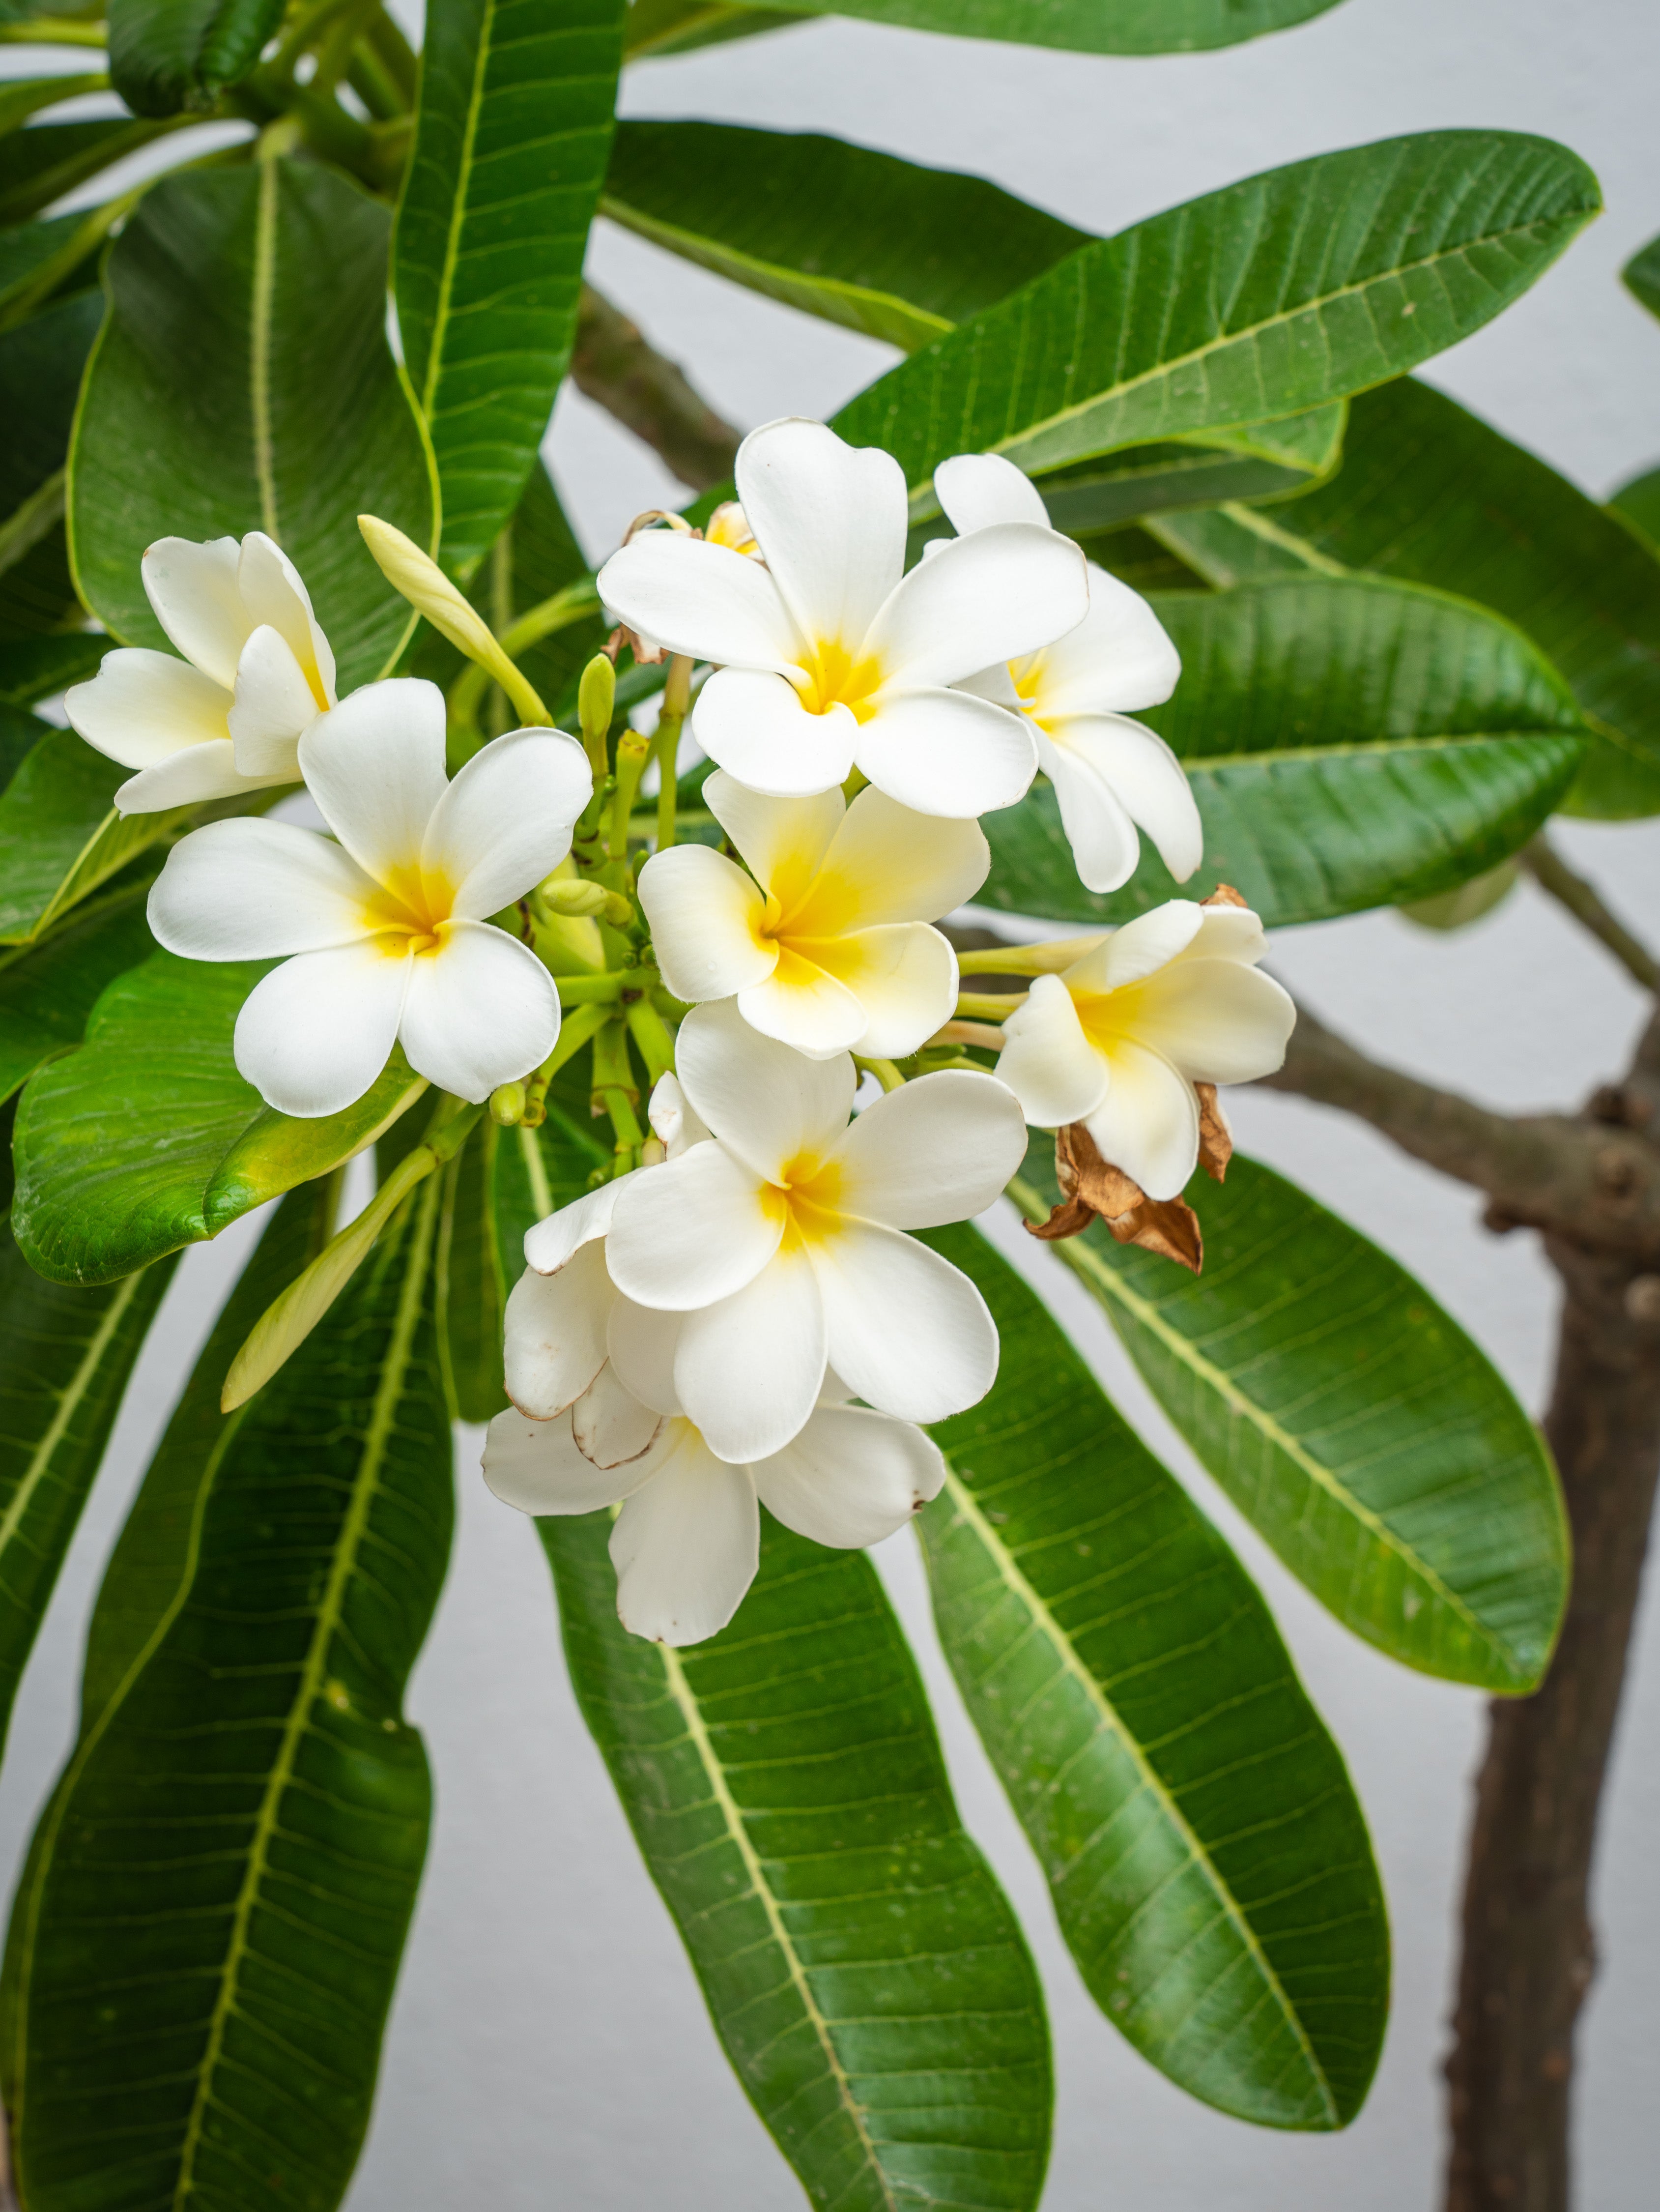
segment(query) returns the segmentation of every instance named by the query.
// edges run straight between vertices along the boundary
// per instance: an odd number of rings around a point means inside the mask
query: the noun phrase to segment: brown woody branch
[[[1572,870],[1541,831],[1521,852],[1520,861],[1539,884],[1604,945],[1644,988],[1651,993],[1660,991],[1660,963],[1640,941],[1610,911],[1592,884]]]
[[[632,321],[591,286],[583,285],[571,374],[579,388],[655,451],[681,482],[700,491],[730,479],[742,434],[723,420],[700,397],[677,365],[656,351]]]

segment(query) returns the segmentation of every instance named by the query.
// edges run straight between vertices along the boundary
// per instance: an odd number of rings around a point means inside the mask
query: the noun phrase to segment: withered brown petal
[[[1194,1085],[1199,1109],[1199,1159],[1212,1178],[1221,1183],[1233,1151],[1233,1139],[1218,1100],[1215,1085],[1199,1082]]]
[[[1148,1200],[1128,1213],[1108,1220],[1107,1226],[1117,1243],[1137,1245],[1184,1266],[1197,1275],[1202,1271],[1203,1252],[1202,1232],[1197,1214],[1180,1198],[1160,1201]]]
[[[1228,906],[1244,909],[1249,909],[1249,902],[1233,886],[1220,882],[1212,895],[1201,902],[1202,907],[1209,908]]]

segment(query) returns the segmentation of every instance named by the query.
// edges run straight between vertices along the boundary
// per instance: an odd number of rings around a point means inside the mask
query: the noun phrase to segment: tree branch
[[[1643,988],[1651,993],[1660,992],[1660,963],[1611,912],[1593,884],[1571,869],[1541,832],[1523,849],[1518,858],[1542,888],[1563,906],[1617,958]]]
[[[571,373],[579,388],[656,451],[680,481],[698,491],[730,479],[742,434],[721,419],[698,394],[678,366],[654,350],[633,323],[591,286],[583,285]]]

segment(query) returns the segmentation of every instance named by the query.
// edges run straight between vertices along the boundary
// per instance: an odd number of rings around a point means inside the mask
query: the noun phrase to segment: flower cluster
[[[1200,820],[1179,762],[1131,713],[1170,696],[1180,664],[1152,608],[1051,528],[1035,489],[997,456],[957,456],[936,471],[937,502],[954,531],[907,568],[910,500],[897,462],[793,419],[754,432],[737,456],[737,494],[700,534],[678,517],[643,517],[597,585],[639,662],[669,660],[658,734],[609,740],[614,682],[603,659],[583,679],[582,740],[534,726],[483,744],[448,778],[445,701],[430,684],[390,678],[336,701],[333,664],[297,574],[267,538],[151,549],[144,582],[181,659],[124,648],[69,697],[75,726],[138,772],[118,796],[126,809],[177,805],[303,780],[332,836],[242,815],[195,831],[173,849],[150,898],[159,941],[190,958],[280,960],[251,992],[236,1027],[237,1066],[281,1111],[323,1116],[361,1096],[394,1050],[451,1097],[534,1127],[554,1073],[592,1042],[592,1101],[616,1133],[614,1170],[531,1231],[506,1319],[506,1411],[490,1425],[484,1472],[497,1495],[536,1515],[616,1510],[611,1543],[625,1624],[670,1644],[706,1638],[729,1620],[756,1571],[760,1508],[821,1543],[863,1547],[893,1531],[941,1487],[944,1463],[923,1427],[976,1403],[996,1376],[997,1335],[977,1289],[915,1234],[980,1213],[1017,1171],[1031,1124],[1058,1131],[1066,1203],[1045,1233],[1072,1233],[1112,1198],[1113,1233],[1173,1205],[1199,1158],[1226,1159],[1215,1088],[1276,1066],[1293,1018],[1248,908],[1174,899],[1112,934],[971,959],[1033,977],[1025,996],[967,994],[942,919],[974,896],[991,866],[978,816],[1020,801],[1042,769],[1087,888],[1122,886],[1147,836],[1178,881],[1200,864]],[[520,702],[541,703],[453,586],[399,534],[366,518],[368,544],[397,587]],[[685,715],[709,762],[695,842],[678,842],[676,745]],[[649,854],[633,811],[651,750],[665,780]],[[643,1128],[636,1057],[653,1086]]]

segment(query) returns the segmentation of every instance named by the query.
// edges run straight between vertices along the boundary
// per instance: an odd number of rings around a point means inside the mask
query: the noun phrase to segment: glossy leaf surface
[[[335,2207],[344,2194],[368,2118],[379,2044],[426,1847],[431,1790],[423,1746],[400,1711],[403,1686],[429,1621],[446,1563],[452,1510],[449,1425],[439,1381],[428,1267],[438,1198],[430,1182],[353,1285],[330,1331],[313,1336],[209,1453],[191,1504],[184,1558],[155,1576],[157,1606],[148,1633],[99,1703],[43,1819],[12,1929],[4,2060],[15,2173],[31,2206],[122,2212],[175,2201],[229,2208]]]
[[[1337,0],[836,0],[833,9],[827,1],[809,12],[839,14],[933,32],[1094,52],[1135,54],[1184,52],[1228,46],[1310,20],[1336,4]],[[809,11],[805,0],[793,0],[803,14]]]
[[[1614,495],[1609,505],[1628,523],[1634,524],[1650,544],[1660,555],[1660,468],[1643,473],[1626,483]]]
[[[124,881],[101,898],[90,902],[39,945],[0,951],[0,1103],[11,1095],[45,1060],[78,1044],[93,1007],[108,982],[148,957],[154,947],[144,914],[148,880]]]
[[[11,225],[25,222],[96,173],[179,126],[176,123],[118,117],[86,121],[36,124],[0,137],[0,224]]]
[[[1102,898],[1079,884],[1051,791],[1043,786],[1019,806],[985,817],[994,866],[981,902],[1058,920],[1123,920],[1182,893],[1207,896],[1218,880],[1232,884],[1272,924],[1284,925],[1434,894],[1493,866],[1528,839],[1567,787],[1584,750],[1579,711],[1548,665],[1518,632],[1476,608],[1434,593],[1370,579],[1305,576],[1231,592],[1159,599],[1158,610],[1184,659],[1183,677],[1170,703],[1140,718],[1160,730],[1186,764],[1205,828],[1204,859],[1185,887],[1176,884],[1148,846],[1130,884]]]
[[[1622,279],[1633,295],[1657,317],[1660,319],[1660,237],[1657,237],[1629,260],[1621,271]]]
[[[411,382],[432,437],[442,490],[444,563],[468,575],[512,514],[536,456],[572,349],[586,237],[609,155],[624,0],[433,0],[427,13],[416,133],[397,222],[392,270],[400,331]]]
[[[830,1552],[766,1522],[759,1577],[730,1626],[712,1641],[680,1653],[628,1635],[618,1620],[606,1514],[537,1523],[553,1565],[571,1678],[645,1859],[688,1950],[724,2046],[748,2096],[817,2207],[862,2212],[935,2204],[971,2212],[1037,2205],[1046,2156],[1052,2092],[1047,2032],[1036,1976],[1012,1911],[957,1816],[917,1668],[870,1564],[861,1553]]]
[[[160,951],[110,986],[94,1011],[82,1049],[45,1066],[25,1089],[14,1145],[18,1179],[13,1227],[32,1264],[54,1281],[109,1282],[182,1245],[210,1237],[256,1206],[327,1171],[354,1153],[424,1087],[398,1056],[357,1103],[327,1119],[300,1120],[276,1114],[236,1072],[232,1050],[233,1024],[244,997],[273,963],[194,963]]]
[[[76,573],[88,605],[122,641],[161,648],[168,643],[143,594],[139,562],[146,545],[164,533],[202,540],[263,529],[282,544],[300,569],[336,657],[341,694],[379,674],[406,635],[409,610],[383,579],[355,528],[358,513],[377,514],[424,545],[433,534],[433,494],[422,439],[386,343],[385,283],[390,220],[386,209],[322,164],[275,161],[167,179],[147,195],[115,244],[106,268],[111,311],[93,359],[72,455],[70,511]]]
[[[1360,1809],[1337,1749],[1303,1690],[1263,1600],[1223,1540],[1114,1409],[1038,1297],[975,1231],[960,1226],[928,1240],[978,1284],[997,1319],[1002,1347],[998,1381],[984,1401],[933,1431],[952,1465],[947,1489],[919,1520],[940,1637],[972,1715],[1048,1879],[1062,1931],[1095,2002],[1144,2056],[1192,2094],[1255,2123],[1294,2129],[1339,2128],[1359,2110],[1379,2052],[1387,2012],[1390,1947],[1383,1894]]]
[[[96,634],[73,632],[0,641],[0,702],[18,705],[29,705],[94,674],[108,646],[108,639]]]
[[[131,772],[96,751],[73,732],[40,723],[40,733],[0,794],[0,945],[19,945],[36,939],[79,901],[88,896],[144,850],[173,836],[190,819],[190,810],[123,817],[113,809],[113,793]]]
[[[44,487],[64,470],[83,368],[101,319],[101,300],[94,293],[60,301],[0,334],[0,407],[9,427],[0,452],[0,520],[16,517],[28,501],[38,503]],[[36,538],[62,516],[61,493],[34,533]],[[28,540],[20,540],[15,521],[6,532],[13,558],[27,550]]]
[[[1160,520],[1154,533],[1215,584],[1226,585],[1275,574],[1366,570],[1450,590],[1492,608],[1527,633],[1567,678],[1596,735],[1571,800],[1569,811],[1618,817],[1660,810],[1660,562],[1642,541],[1551,468],[1427,385],[1407,379],[1353,402],[1342,471],[1330,484],[1268,516],[1233,510]]]
[[[507,1405],[503,1383],[502,1328],[506,1287],[495,1227],[493,1198],[494,1155],[500,1141],[518,1133],[500,1131],[487,1116],[443,1172],[435,1259],[439,1331],[447,1395],[458,1419],[483,1423]]]
[[[1054,1248],[1100,1300],[1160,1401],[1215,1478],[1287,1565],[1341,1622],[1389,1655],[1423,1672],[1511,1695],[1531,1689],[1544,1673],[1566,1595],[1567,1531],[1556,1479],[1539,1434],[1485,1357],[1418,1282],[1360,1234],[1269,1170],[1236,1153],[1221,1188],[1198,1176],[1184,1194],[1202,1219],[1205,1269],[1197,1280],[1158,1257],[1091,1233]]]
[[[185,110],[211,110],[218,93],[248,73],[282,22],[284,0],[109,0],[109,49],[111,70],[116,89],[136,115],[163,117]]]
[[[1293,164],[1177,208],[1074,254],[1019,294],[892,370],[840,411],[834,426],[853,442],[884,444],[900,459],[914,492],[942,459],[960,451],[999,450],[1034,474],[1112,449],[1300,414],[1399,374],[1486,323],[1534,281],[1601,206],[1595,179],[1575,155],[1547,140],[1500,132],[1441,131],[1397,138]]]

